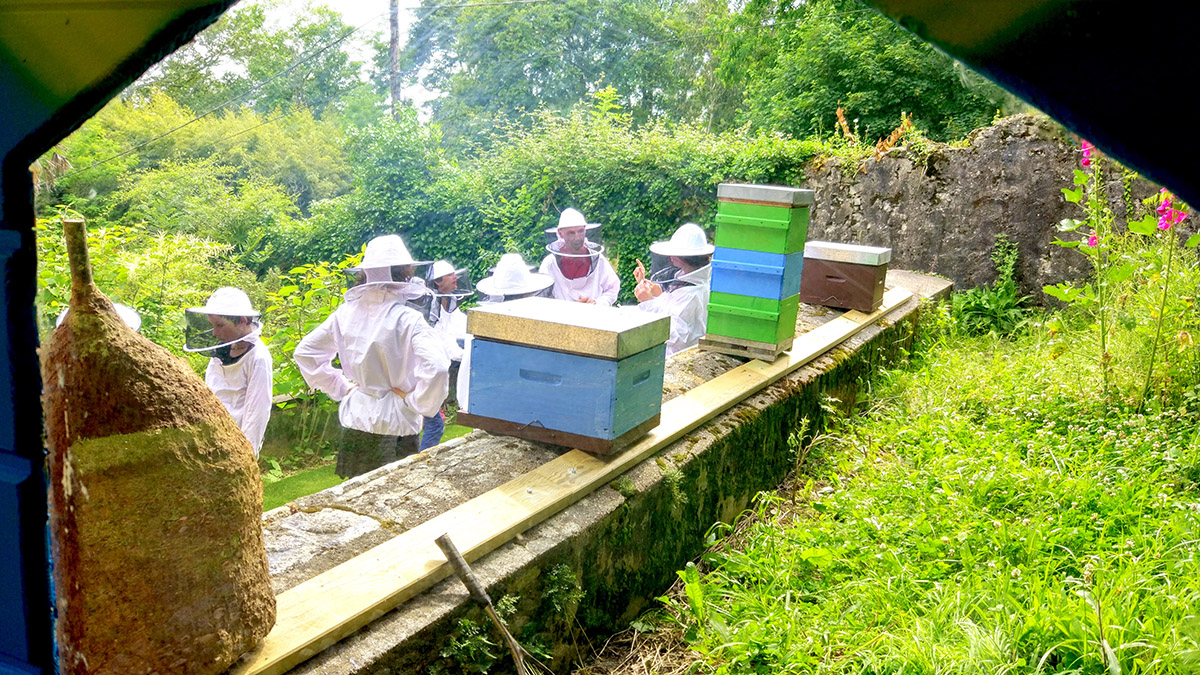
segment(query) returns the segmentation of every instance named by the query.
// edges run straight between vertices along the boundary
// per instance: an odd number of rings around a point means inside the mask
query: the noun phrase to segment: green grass
[[[446,423],[441,442],[443,443],[451,439],[465,435],[474,429],[472,428],[455,424]]]
[[[890,373],[877,379],[871,409],[813,446],[808,467],[813,477],[790,494],[764,495],[734,530],[720,525],[714,534],[723,537],[696,567],[682,571],[683,591],[668,602],[677,627],[701,658],[697,673],[1200,673],[1200,575],[1195,554],[1200,534],[1200,461],[1195,414],[1172,409],[1145,416],[1101,403],[1096,377],[1082,352],[1060,350],[1036,334],[1016,344],[983,338],[942,347],[912,371]]]
[[[264,485],[264,511],[278,507],[300,497],[315,493],[343,482],[334,472],[335,462],[315,468],[304,470]],[[454,424],[447,424],[442,437],[442,442],[465,435],[474,429]]]
[[[297,498],[312,494],[341,483],[342,479],[334,473],[335,465],[333,463],[313,469],[309,469],[264,485],[264,497],[263,510],[266,511],[283,505]]]

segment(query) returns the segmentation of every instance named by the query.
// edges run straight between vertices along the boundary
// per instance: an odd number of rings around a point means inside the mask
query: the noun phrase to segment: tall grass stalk
[[[1177,245],[1174,235],[1168,234],[1164,239],[1166,251],[1165,271],[1163,277],[1163,288],[1157,312],[1157,320],[1154,338],[1152,342],[1149,360],[1146,370],[1146,376],[1137,408],[1140,413],[1144,409],[1149,393],[1152,376],[1154,369],[1157,350],[1160,343],[1163,325],[1165,321],[1165,314],[1166,304],[1171,278],[1171,268],[1174,250]]]

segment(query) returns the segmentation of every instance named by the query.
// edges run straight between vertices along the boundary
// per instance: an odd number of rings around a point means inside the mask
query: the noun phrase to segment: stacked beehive
[[[527,298],[468,310],[468,332],[472,335],[469,360],[468,411],[459,411],[458,422],[495,433],[572,447],[599,454],[611,453],[626,446],[659,424],[669,316],[545,298]]]
[[[772,360],[791,346],[795,333],[804,250],[813,191],[791,187],[721,183],[718,187],[717,226],[706,334],[699,345],[706,350]]]

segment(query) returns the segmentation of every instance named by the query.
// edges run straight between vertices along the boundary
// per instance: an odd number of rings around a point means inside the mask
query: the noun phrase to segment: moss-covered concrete
[[[548,655],[561,673],[593,643],[624,627],[657,600],[676,579],[676,572],[703,551],[706,534],[716,522],[732,522],[760,492],[774,490],[794,468],[801,429],[807,437],[821,431],[831,402],[849,410],[865,382],[881,368],[905,358],[910,351],[924,314],[915,299],[837,348],[730,409],[599,490],[472,565],[494,599],[509,610],[509,625],[524,645]],[[512,667],[501,647],[488,647],[480,638],[496,641],[486,621],[457,580],[448,579],[295,669],[299,673],[481,672],[473,669],[494,659],[493,672],[507,672]],[[907,285],[925,296],[945,297],[950,283],[928,277],[893,273],[888,282]],[[818,324],[830,319],[817,309],[800,320]],[[705,367],[676,369],[680,372],[704,371]],[[698,364],[712,354],[695,356]]]

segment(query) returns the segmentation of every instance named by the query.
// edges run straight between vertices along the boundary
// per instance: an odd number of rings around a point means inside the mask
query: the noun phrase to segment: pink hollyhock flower
[[[1086,168],[1091,166],[1091,152],[1094,146],[1085,140],[1081,144],[1083,158],[1081,158],[1080,165]]]
[[[1088,247],[1094,248],[1098,246],[1098,237],[1096,233],[1092,232],[1089,236],[1086,243]]]
[[[1161,216],[1166,215],[1172,211],[1171,201],[1169,197],[1164,197],[1160,203],[1157,209],[1157,213]]]
[[[1168,208],[1166,212],[1160,216],[1158,229],[1163,230],[1168,230],[1173,225],[1181,223],[1188,215],[1183,212]]]

